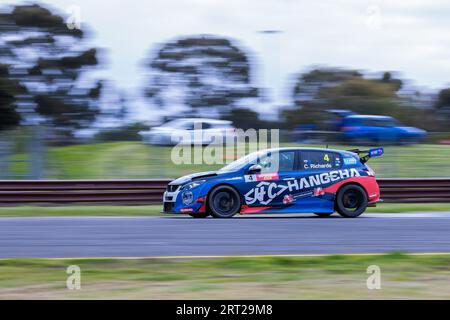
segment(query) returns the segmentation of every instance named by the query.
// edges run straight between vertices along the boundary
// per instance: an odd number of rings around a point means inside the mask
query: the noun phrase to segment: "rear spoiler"
[[[379,148],[375,148],[367,150],[354,149],[348,150],[346,151],[352,152],[358,154],[359,157],[360,155],[360,159],[361,163],[365,163],[372,157],[382,156],[384,153],[384,149],[380,147]]]

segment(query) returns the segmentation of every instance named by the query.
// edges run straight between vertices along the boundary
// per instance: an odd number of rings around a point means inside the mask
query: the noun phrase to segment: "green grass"
[[[391,213],[412,212],[421,212],[444,211],[450,211],[450,203],[415,203],[411,204],[391,203],[382,203],[377,205],[377,207],[367,208],[366,212],[371,213]]]
[[[0,260],[0,299],[112,299],[116,298],[129,299],[321,299],[386,299],[399,298],[422,299],[427,298],[450,299],[450,287],[444,284],[450,282],[450,255],[414,256],[397,253],[383,255],[356,256],[288,257],[227,258],[210,260],[104,259],[9,259]],[[81,290],[67,290],[66,285],[66,270],[69,265],[78,265],[81,269]],[[381,290],[368,290],[366,286],[367,270],[369,265],[378,265],[381,270]]]
[[[17,217],[24,216],[22,217],[43,216],[151,216],[160,215],[163,207],[158,205],[134,206],[115,206],[93,205],[82,206],[75,205],[73,206],[26,206],[4,207],[0,207],[0,217]]]
[[[188,165],[176,165],[171,162],[171,147],[151,146],[136,142],[113,142],[107,143],[91,144],[49,148],[46,157],[45,177],[57,179],[94,179],[117,178],[173,178],[190,173],[219,169],[222,165],[209,165],[204,164]],[[385,148],[385,155],[380,158],[371,159],[370,165],[376,172],[378,177],[450,177],[450,145],[441,145],[422,144],[410,146],[390,146]],[[26,173],[26,163],[19,162],[9,166],[13,173],[18,175]],[[11,158],[15,160],[26,160],[26,156],[21,153]],[[285,146],[322,147],[322,146],[314,145],[281,144]],[[329,148],[348,149],[354,148],[354,146],[333,146]],[[229,149],[223,153],[229,157],[234,154],[233,150]]]
[[[105,206],[101,205],[81,206],[75,205],[73,206],[27,206],[5,207],[0,207],[0,217],[22,217],[43,216],[154,216],[161,215],[162,207],[158,205],[138,206]],[[390,213],[409,212],[446,211],[450,211],[450,203],[437,203],[435,204],[380,204],[375,208],[368,208],[366,212],[373,213],[381,213],[386,212]]]

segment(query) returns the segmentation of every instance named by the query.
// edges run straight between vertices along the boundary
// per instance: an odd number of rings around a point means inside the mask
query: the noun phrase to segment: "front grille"
[[[178,190],[179,186],[180,185],[170,185],[170,183],[167,187],[167,191],[170,192],[176,192]]]
[[[173,208],[173,204],[175,203],[171,202],[164,202],[163,208],[164,212],[172,212]]]

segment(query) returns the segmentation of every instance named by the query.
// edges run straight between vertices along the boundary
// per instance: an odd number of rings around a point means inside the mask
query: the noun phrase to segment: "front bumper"
[[[190,190],[193,194],[193,202],[187,205],[183,203],[182,199],[182,195],[183,191],[178,190],[174,192],[165,191],[163,198],[163,209],[162,213],[173,214],[186,214],[200,212],[205,212],[206,197],[199,196],[199,191]]]

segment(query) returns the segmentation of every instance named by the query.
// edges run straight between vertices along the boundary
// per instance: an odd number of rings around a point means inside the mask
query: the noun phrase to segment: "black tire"
[[[241,203],[240,195],[234,188],[229,186],[223,185],[224,186],[219,186],[212,190],[212,191],[208,197],[208,207],[210,212],[213,217],[218,218],[230,218],[240,211]]]
[[[322,218],[328,217],[332,215],[334,213],[332,212],[330,213],[313,213],[316,215]]]
[[[360,215],[366,210],[368,203],[367,195],[364,189],[358,185],[353,184],[349,184],[341,188],[338,193],[336,197],[335,207],[338,213],[342,216],[346,218],[354,218]]]
[[[194,213],[189,213],[190,216],[194,218],[205,218],[209,216],[210,214],[206,212],[198,212]]]

